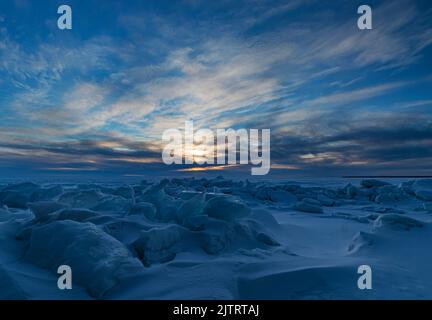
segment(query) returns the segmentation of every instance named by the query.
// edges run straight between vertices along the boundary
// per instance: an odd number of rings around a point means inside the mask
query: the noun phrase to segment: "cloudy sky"
[[[275,1],[252,0],[116,1],[107,0],[61,1],[2,0],[0,6],[0,177],[55,176],[133,176],[184,173],[184,167],[163,165],[161,158],[162,132],[167,128],[182,128],[185,120],[194,120],[196,128],[271,128],[271,174],[275,176],[408,175],[432,175],[432,10],[431,1],[367,1],[373,11],[373,30],[358,30],[357,7],[365,1],[329,1],[309,0]],[[73,9],[73,30],[57,29],[57,6],[68,3]],[[231,166],[206,171],[250,173],[248,168]]]

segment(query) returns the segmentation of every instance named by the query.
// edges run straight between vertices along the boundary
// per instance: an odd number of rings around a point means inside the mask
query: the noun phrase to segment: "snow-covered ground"
[[[0,186],[0,299],[10,299],[236,299],[432,299],[432,179],[397,181],[360,180],[316,183],[231,181],[219,177],[210,179],[174,179],[125,185],[115,184],[65,184],[5,183]],[[57,286],[57,267],[66,264],[73,269],[73,290],[59,290]],[[357,286],[359,265],[369,265],[372,269],[372,290],[360,290]]]

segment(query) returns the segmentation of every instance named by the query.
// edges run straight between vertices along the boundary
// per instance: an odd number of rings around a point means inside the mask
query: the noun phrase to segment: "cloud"
[[[383,115],[364,121],[357,115],[351,115],[350,120],[343,126],[338,125],[342,120],[335,117],[335,112],[321,116],[320,128],[325,129],[320,132],[306,131],[300,133],[286,132],[276,134],[272,140],[272,161],[283,164],[295,164],[304,170],[313,166],[325,166],[342,169],[352,165],[362,168],[364,171],[387,164],[391,169],[400,168],[400,170],[411,170],[411,174],[417,170],[414,164],[416,159],[421,163],[432,158],[432,124],[430,114],[420,114],[412,113]],[[324,128],[333,128],[328,131]]]
[[[405,115],[403,109],[430,105],[430,97],[408,93],[425,79],[413,79],[412,72],[405,75],[404,71],[421,63],[424,51],[432,42],[432,29],[429,20],[431,13],[422,14],[413,2],[388,1],[374,8],[374,30],[362,32],[357,29],[355,9],[351,14],[341,14],[348,6],[328,5],[326,12],[316,12],[314,1],[268,2],[257,1],[252,5],[243,2],[189,3],[188,8],[193,8],[193,14],[179,5],[165,13],[130,10],[128,15],[115,14],[119,30],[86,34],[72,34],[66,42],[55,36],[30,44],[17,39],[5,28],[0,28],[0,77],[9,80],[1,87],[0,103],[6,106],[0,125],[3,159],[28,158],[32,155],[46,163],[43,167],[48,169],[50,159],[61,168],[73,168],[73,155],[79,155],[92,161],[91,167],[133,166],[137,168],[153,162],[159,152],[161,135],[164,129],[182,127],[185,120],[194,120],[197,129],[203,127],[272,128],[272,154],[279,169],[304,168],[314,165],[334,166],[376,164],[393,159],[397,162],[412,159],[416,152],[427,157],[429,126],[404,125],[401,121],[407,121],[384,113],[393,110]],[[430,113],[426,112],[422,121],[429,121]],[[293,15],[301,9],[309,14]],[[377,138],[386,143],[376,144]]]
[[[316,98],[305,102],[305,106],[317,106],[324,105],[331,106],[351,103],[372,98],[389,92],[390,91],[405,85],[407,84],[399,82],[400,83],[392,83],[373,86],[368,87],[355,90],[336,93]]]

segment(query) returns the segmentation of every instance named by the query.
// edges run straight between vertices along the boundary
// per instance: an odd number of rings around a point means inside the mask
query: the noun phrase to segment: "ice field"
[[[5,299],[375,299],[432,299],[432,250],[432,180],[425,179],[391,182],[369,179],[327,183],[233,181],[218,177],[210,179],[183,178],[132,184],[38,184],[27,182],[2,184],[0,194],[0,298]],[[73,273],[73,290],[59,290],[57,286],[57,267],[69,264]],[[357,285],[359,265],[369,265],[373,273],[373,289],[361,291]]]

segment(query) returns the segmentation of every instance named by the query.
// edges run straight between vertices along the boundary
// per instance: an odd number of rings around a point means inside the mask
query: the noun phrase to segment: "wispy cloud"
[[[112,12],[117,29],[94,28],[98,31],[88,34],[71,33],[65,42],[62,35],[52,34],[44,40],[28,43],[13,34],[4,21],[0,20],[0,103],[5,111],[0,120],[0,140],[3,159],[26,158],[31,161],[61,163],[61,168],[71,168],[72,155],[78,154],[102,167],[128,165],[157,163],[161,135],[164,129],[182,127],[185,120],[193,119],[197,127],[271,127],[275,168],[302,169],[315,163],[333,165],[377,163],[391,158],[402,161],[416,150],[403,146],[398,150],[376,144],[360,136],[385,136],[395,119],[389,110],[395,110],[402,115],[404,109],[429,106],[431,99],[424,90],[412,93],[413,88],[430,87],[430,81],[405,71],[424,63],[425,50],[432,42],[431,12],[422,12],[413,1],[387,1],[374,8],[374,30],[362,32],[356,28],[356,6],[349,4],[329,4],[327,10],[318,12],[317,1],[296,1],[214,3],[189,1],[174,5],[176,10],[128,10],[124,13]],[[398,122],[398,128],[406,131],[391,131],[393,141],[402,141],[414,135],[416,124],[404,126]],[[422,140],[415,146],[420,154],[429,155],[424,151],[429,142]],[[430,121],[430,111],[425,111],[422,121]]]

